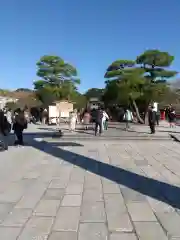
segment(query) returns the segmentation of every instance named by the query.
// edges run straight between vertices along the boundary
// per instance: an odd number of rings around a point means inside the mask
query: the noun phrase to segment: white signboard
[[[49,118],[54,118],[59,117],[58,110],[56,106],[49,106]]]
[[[64,111],[60,113],[60,117],[64,118],[68,118],[69,116],[69,111],[67,112]]]
[[[157,113],[158,109],[158,103],[156,102],[153,103],[154,108],[154,112],[155,110]]]

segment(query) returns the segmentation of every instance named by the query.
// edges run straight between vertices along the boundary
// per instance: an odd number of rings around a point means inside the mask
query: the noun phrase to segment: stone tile
[[[43,239],[47,239],[48,234],[49,235],[53,222],[54,219],[50,217],[32,217],[27,223],[20,236],[18,239],[18,240],[22,240]]]
[[[61,179],[53,179],[50,184],[49,187],[50,188],[54,188],[52,189],[57,188],[66,188],[68,184],[69,179],[64,180],[64,181]]]
[[[57,215],[54,226],[53,227],[53,231],[76,231],[76,233],[78,229],[78,225],[80,217],[80,207],[60,207],[60,208]]]
[[[177,223],[180,223],[180,215],[179,215],[175,212],[171,212],[169,213],[157,213],[157,217],[163,227],[167,232],[169,237],[180,237],[180,225]]]
[[[81,223],[79,229],[79,233],[78,240],[107,240],[108,238],[108,233],[106,225],[103,223]]]
[[[57,211],[60,205],[60,200],[41,200],[34,211],[33,215],[40,216],[50,216],[48,217],[52,216],[56,216]]]
[[[7,203],[0,203],[0,223],[1,223],[12,209],[13,208],[13,204]]]
[[[108,184],[104,182],[103,183],[103,191],[105,194],[108,193],[106,194],[111,193],[109,194],[114,193],[120,193],[120,189],[119,185],[114,183],[110,184]]]
[[[41,197],[42,196],[32,195],[28,195],[30,194],[23,196],[21,200],[16,204],[15,208],[21,208],[34,209],[38,202],[40,201]]]
[[[83,184],[71,183],[69,183],[65,191],[66,194],[82,194],[83,188]]]
[[[23,208],[34,209],[37,204],[38,203],[45,192],[47,187],[46,184],[40,184],[38,185],[37,183],[37,186],[35,186],[26,193],[17,204],[15,207],[18,208]]]
[[[142,166],[148,166],[148,161],[144,159],[136,160],[138,159],[134,160],[134,161],[136,165],[141,167]]]
[[[119,194],[106,194],[104,195],[105,201],[105,207],[107,218],[109,231],[126,232],[131,232],[133,231],[133,227],[130,220],[125,204],[121,195]]]
[[[64,191],[65,193],[64,189],[55,189],[49,188],[51,189],[47,189],[47,190],[43,198],[43,199],[50,200],[62,200],[64,196]]]
[[[155,213],[159,213],[163,212],[161,213],[165,212],[163,213],[170,212],[175,212],[175,209],[171,206],[168,204],[164,202],[159,201],[156,199],[149,197],[147,197],[147,199],[151,207]]]
[[[40,172],[34,171],[33,171],[26,173],[26,175],[24,177],[24,178],[29,179],[36,179],[40,176]]]
[[[102,187],[101,178],[95,174],[89,173],[90,172],[86,173],[85,178],[84,188],[87,189],[92,189],[90,188],[96,189],[100,189],[101,191]]]
[[[79,206],[81,205],[82,197],[81,195],[65,195],[62,201],[61,205],[64,206]]]
[[[126,202],[141,201],[146,201],[146,197],[142,194],[132,189],[126,188],[122,188],[121,191],[124,198]]]
[[[83,203],[81,211],[81,222],[105,222],[106,220],[106,216],[104,207],[104,203],[102,202],[96,202],[92,203]]]
[[[3,240],[16,240],[19,235],[21,231],[21,228],[15,228],[7,227],[9,228],[5,227],[0,227],[0,238]]]
[[[12,227],[22,227],[30,217],[32,213],[32,210],[28,209],[18,209],[14,208],[12,212],[10,212],[2,223],[1,225],[3,226]]]
[[[147,240],[145,239],[154,240],[168,240],[167,235],[166,237],[165,233],[162,228],[158,222],[134,222],[135,227],[136,231],[137,234],[140,240]]]
[[[83,195],[83,202],[96,202],[103,201],[103,194],[101,190],[99,189],[85,189]]]
[[[116,212],[116,211],[120,213],[124,213],[127,212],[126,206],[123,198],[121,194],[104,194],[105,206],[107,213],[112,211]]]
[[[13,188],[7,188],[4,192],[0,193],[0,202],[15,203],[19,201],[23,195],[23,193],[22,189],[15,188],[11,187]]]
[[[110,240],[138,240],[135,234],[131,233],[114,233],[110,234]]]
[[[113,212],[113,214],[108,214],[107,217],[108,221],[108,225],[109,231],[120,232],[133,232],[133,227],[128,214],[126,213],[122,213],[118,214],[117,212],[116,216]]]
[[[77,233],[75,232],[52,232],[52,233],[48,239],[49,240],[77,240]]]
[[[70,182],[83,184],[84,182],[84,180],[85,170],[84,173],[80,172],[80,174],[78,171],[74,171],[74,169],[70,177]]]
[[[133,221],[157,221],[157,220],[152,210],[148,204],[149,203],[143,202],[130,202],[132,203],[127,203],[127,207],[130,215]]]

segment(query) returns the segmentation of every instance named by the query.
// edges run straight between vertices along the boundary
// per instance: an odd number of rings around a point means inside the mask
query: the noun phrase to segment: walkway
[[[179,144],[170,140],[137,141],[133,140],[121,141],[116,140],[106,141],[91,140],[87,141],[80,140],[72,141],[70,137],[61,141],[55,138],[35,139],[31,135],[27,137],[29,145],[23,148],[10,147],[9,152],[0,152],[0,235],[2,240],[89,240],[151,240],[180,239],[180,151]],[[30,131],[39,133],[46,131],[31,127]]]

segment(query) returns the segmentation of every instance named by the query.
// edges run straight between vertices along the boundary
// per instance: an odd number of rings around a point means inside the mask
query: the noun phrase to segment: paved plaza
[[[165,127],[159,127],[156,139],[148,134],[149,129],[145,127],[133,127],[130,132],[123,131],[121,126],[113,127],[108,130],[113,135],[108,138],[107,132],[104,140],[94,137],[89,130],[89,135],[79,132],[72,134],[65,133],[64,138],[53,137],[51,127],[31,126],[26,133],[27,146],[22,148],[10,147],[8,152],[0,152],[0,239],[5,240],[139,240],[180,240],[180,145],[169,137],[169,129]],[[89,139],[84,136],[88,135]]]

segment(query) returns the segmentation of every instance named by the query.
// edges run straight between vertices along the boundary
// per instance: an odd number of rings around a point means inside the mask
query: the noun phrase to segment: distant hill
[[[7,97],[9,97],[19,99],[25,98],[30,96],[31,94],[31,96],[34,95],[34,91],[29,89],[23,88],[19,88],[21,89],[18,89],[14,91],[7,90],[1,89],[0,90],[0,96]]]
[[[14,91],[17,92],[33,92],[33,90],[32,89],[24,88],[20,88]]]

